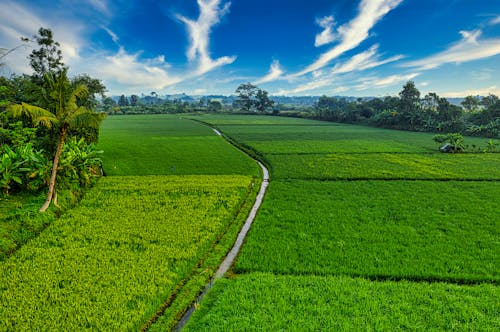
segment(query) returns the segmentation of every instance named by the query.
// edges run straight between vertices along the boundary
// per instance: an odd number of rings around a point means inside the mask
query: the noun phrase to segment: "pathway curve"
[[[206,286],[202,293],[195,302],[184,315],[175,328],[174,331],[180,331],[188,321],[198,305],[202,300],[206,294],[212,287],[215,280],[224,277],[224,276],[233,264],[237,256],[240,251],[246,236],[252,224],[261,205],[269,183],[269,171],[262,163],[254,159],[258,164],[261,167],[263,176],[261,186],[253,206],[246,220],[239,233],[234,245],[221,264],[211,281]],[[218,129],[212,128],[217,135],[223,137],[222,133]]]

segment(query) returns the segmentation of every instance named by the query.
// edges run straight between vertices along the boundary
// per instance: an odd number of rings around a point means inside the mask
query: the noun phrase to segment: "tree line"
[[[397,96],[389,96],[382,98],[359,98],[355,100],[346,98],[338,97],[321,96],[313,106],[295,105],[290,105],[275,103],[268,92],[250,83],[240,84],[236,89],[233,96],[224,100],[212,100],[208,97],[203,97],[198,100],[166,100],[159,98],[155,92],[150,96],[142,96],[132,95],[128,97],[121,95],[117,101],[111,98],[106,98],[100,109],[110,114],[178,113],[201,112],[253,113],[311,118],[328,121],[363,124],[379,127],[403,130],[444,133],[459,133],[473,136],[500,137],[500,101],[498,96],[492,94],[483,97],[473,96],[467,96],[462,102],[460,106],[451,103],[446,99],[432,92],[422,96],[413,81],[408,81]]]
[[[344,98],[322,96],[314,107],[310,116],[318,119],[332,121],[351,123],[365,123],[380,127],[404,130],[431,132],[450,132],[489,137],[499,137],[500,129],[500,99],[494,95],[482,97],[468,96],[462,101],[461,106],[453,105],[445,98],[440,97],[435,93],[429,93],[422,98],[420,92],[415,86],[414,81],[409,81],[403,87],[398,96],[390,96],[383,98],[375,98],[367,100],[359,99],[350,103]]]

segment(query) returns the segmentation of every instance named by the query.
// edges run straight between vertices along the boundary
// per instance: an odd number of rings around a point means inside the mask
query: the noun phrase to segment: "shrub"
[[[465,150],[464,137],[459,133],[449,133],[445,135],[441,134],[433,136],[434,141],[441,144],[446,144],[439,151],[446,152],[456,153],[459,152],[464,152]]]

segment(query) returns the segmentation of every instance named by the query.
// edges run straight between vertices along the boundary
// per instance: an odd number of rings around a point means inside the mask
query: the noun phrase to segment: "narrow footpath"
[[[246,220],[239,233],[235,243],[219,267],[212,280],[208,283],[203,291],[186,313],[184,315],[174,329],[174,331],[180,331],[188,321],[198,305],[203,299],[207,293],[212,287],[215,280],[224,277],[224,276],[233,264],[237,256],[240,251],[247,234],[252,224],[261,205],[269,183],[269,171],[262,163],[254,159],[261,168],[263,176],[261,186],[253,206]],[[222,133],[216,129],[212,128],[217,135],[223,137]]]

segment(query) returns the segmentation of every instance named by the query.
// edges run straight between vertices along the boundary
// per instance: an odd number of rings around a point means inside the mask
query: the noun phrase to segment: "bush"
[[[104,152],[99,150],[92,144],[87,144],[83,138],[78,140],[74,137],[66,142],[63,153],[59,162],[57,183],[59,187],[70,187],[74,185],[84,188],[92,184],[96,178],[100,176],[100,168],[102,164],[102,160],[98,156]]]
[[[13,191],[20,191],[24,190],[33,191],[37,191],[42,187],[48,183],[50,166],[48,161],[44,156],[41,150],[36,152],[30,142],[25,145],[12,147],[4,145],[2,149],[3,151],[0,157],[0,186],[4,194],[8,194]]]
[[[445,144],[447,147],[447,149],[443,149],[444,147],[440,149],[443,152],[452,152],[450,153],[464,152],[465,150],[464,138],[463,137],[460,133],[449,133],[445,135],[441,134],[433,136],[433,140],[436,142],[440,144]]]

